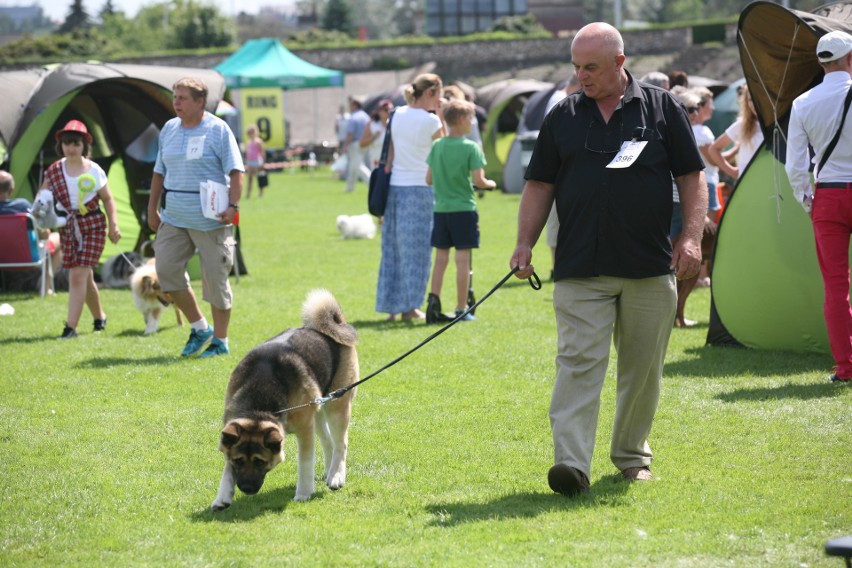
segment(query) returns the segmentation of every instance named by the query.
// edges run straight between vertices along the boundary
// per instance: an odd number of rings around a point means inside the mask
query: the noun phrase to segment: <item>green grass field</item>
[[[143,337],[143,323],[127,290],[101,291],[110,324],[105,334],[92,335],[90,314],[84,312],[78,340],[60,341],[68,295],[4,294],[0,301],[14,306],[16,315],[0,317],[0,566],[841,566],[841,560],[825,556],[822,545],[831,538],[852,533],[852,388],[827,383],[831,356],[706,347],[710,291],[697,289],[687,304],[687,316],[700,322],[694,329],[673,330],[659,411],[651,437],[657,482],[624,484],[607,457],[614,405],[614,365],[605,384],[590,494],[571,501],[550,491],[545,478],[553,458],[547,412],[554,375],[555,330],[549,281],[540,292],[513,278],[476,310],[478,321],[459,325],[360,387],[353,406],[347,486],[331,493],[318,478],[316,497],[306,503],[293,503],[296,477],[295,438],[286,441],[287,456],[255,497],[237,494],[231,508],[215,515],[210,512],[224,461],[217,449],[224,394],[230,371],[250,348],[286,328],[298,326],[301,304],[309,290],[321,286],[332,291],[359,332],[362,376],[374,371],[436,331],[420,323],[387,323],[373,310],[381,240],[342,241],[334,227],[337,214],[366,213],[366,187],[345,195],[343,184],[322,173],[273,173],[266,196],[242,201],[242,247],[249,274],[233,284],[235,297],[228,358],[182,360],[178,355],[189,333],[167,312],[156,335]],[[474,289],[480,298],[506,274],[514,242],[518,196],[490,193],[480,200],[481,248],[474,253]],[[550,274],[549,252],[542,242],[535,251],[539,275]],[[444,285],[444,307],[452,307],[454,290]]]

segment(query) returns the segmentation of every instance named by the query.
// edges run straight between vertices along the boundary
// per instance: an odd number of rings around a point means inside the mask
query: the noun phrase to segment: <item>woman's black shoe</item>
[[[72,328],[66,325],[64,328],[61,336],[60,339],[65,339],[74,338],[78,337],[76,331]]]

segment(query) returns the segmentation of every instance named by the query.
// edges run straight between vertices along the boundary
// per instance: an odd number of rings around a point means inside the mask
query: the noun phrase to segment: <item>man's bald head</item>
[[[3,196],[4,198],[8,198],[14,190],[14,179],[11,174],[4,170],[0,170],[0,196]]]
[[[622,55],[624,52],[624,44],[623,39],[620,33],[616,28],[609,24],[604,22],[595,22],[587,25],[580,29],[572,41],[572,50],[577,42],[593,44],[607,55]]]

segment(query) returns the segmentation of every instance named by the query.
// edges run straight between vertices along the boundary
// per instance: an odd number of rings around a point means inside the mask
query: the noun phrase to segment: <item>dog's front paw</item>
[[[331,477],[327,478],[327,486],[332,490],[337,490],[343,487],[346,480],[346,476],[344,472],[338,472],[337,474]]]
[[[220,512],[230,507],[231,503],[217,498],[211,505],[211,512]]]
[[[297,502],[303,502],[308,501],[311,499],[312,495],[311,493],[301,493],[297,492],[293,500]]]
[[[157,332],[157,328],[154,328],[146,327],[145,331],[144,331],[143,335],[151,335]]]

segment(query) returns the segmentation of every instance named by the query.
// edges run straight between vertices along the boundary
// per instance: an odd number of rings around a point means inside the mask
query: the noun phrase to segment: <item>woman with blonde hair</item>
[[[431,236],[433,216],[434,193],[432,186],[426,183],[427,166],[426,159],[431,149],[432,142],[446,134],[441,110],[442,84],[440,77],[434,74],[421,74],[403,91],[407,105],[397,108],[390,124],[390,146],[386,169],[391,173],[390,188],[382,226],[381,257],[377,287],[376,311],[388,314],[388,320],[393,321],[399,313],[403,321],[426,318],[420,308],[424,303],[431,265]]]
[[[746,167],[763,143],[764,139],[752,98],[746,85],[744,84],[739,98],[740,110],[738,118],[718,137],[707,151],[720,170],[734,180],[739,179]],[[722,150],[732,144],[737,144],[736,161],[736,166],[731,164]]]

